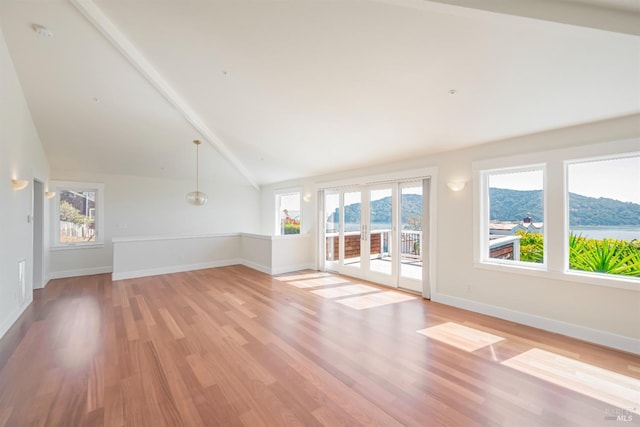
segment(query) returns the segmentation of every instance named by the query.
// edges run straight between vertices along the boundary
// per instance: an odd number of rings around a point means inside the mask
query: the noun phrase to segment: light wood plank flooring
[[[640,357],[509,322],[461,310],[345,277],[306,271],[275,278],[239,265],[206,270],[113,282],[108,274],[56,280],[34,294],[34,303],[0,342],[0,426],[236,426],[341,426],[379,425],[384,426],[609,426],[640,424],[635,388],[640,377]],[[597,387],[607,393],[588,393],[589,383],[575,378],[582,372],[597,377]],[[557,379],[568,372],[579,372],[568,380]]]

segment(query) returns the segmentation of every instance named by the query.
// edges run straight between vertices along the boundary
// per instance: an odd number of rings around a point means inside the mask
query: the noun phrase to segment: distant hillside
[[[572,226],[635,226],[640,225],[640,204],[624,202],[607,198],[593,198],[571,193],[569,196],[571,213],[570,218]],[[529,215],[534,222],[543,222],[542,190],[524,191],[490,188],[491,201],[490,212],[490,219],[500,221],[520,221]],[[390,223],[391,219],[389,215],[392,198],[388,197],[372,203],[372,222],[381,223]],[[422,216],[422,196],[410,194],[403,196],[404,214],[401,222],[406,223],[409,216]],[[345,223],[360,223],[360,203],[345,206]],[[336,222],[338,218],[337,208],[333,215]]]
[[[378,223],[391,223],[391,219],[390,215],[391,209],[391,197],[388,197],[375,201],[371,205],[371,222]],[[422,196],[414,194],[407,194],[402,196],[403,213],[402,222],[406,223],[409,216],[422,216]],[[345,206],[345,223],[360,223],[360,203]],[[338,221],[338,208],[333,212],[334,221]]]
[[[640,204],[625,202],[607,198],[595,198],[569,193],[570,214],[570,226],[633,226],[640,225]],[[490,212],[490,220],[509,221],[521,221],[525,216],[530,216],[534,222],[543,222],[543,213],[542,190],[524,191],[490,188],[491,201]]]
[[[521,221],[528,216],[535,222],[543,222],[543,202],[541,190],[521,191],[496,188],[490,188],[490,214],[489,219],[492,221]]]
[[[634,226],[640,225],[640,204],[625,202],[607,198],[593,198],[584,196],[577,194],[570,193],[570,217],[572,226],[583,225],[621,226],[625,225]]]

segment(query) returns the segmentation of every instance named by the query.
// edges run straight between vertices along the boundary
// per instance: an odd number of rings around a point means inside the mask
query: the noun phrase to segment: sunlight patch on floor
[[[392,291],[382,292],[347,298],[336,300],[336,302],[355,309],[359,310],[403,302],[416,299],[416,297]]]
[[[503,361],[502,364],[538,378],[612,405],[616,407],[640,415],[640,380],[610,371],[598,367],[537,348],[534,348],[507,360]]]
[[[435,340],[448,344],[465,351],[472,352],[484,347],[492,345],[505,339],[499,336],[452,322],[448,322],[443,324],[416,331],[419,333]]]
[[[416,299],[418,297],[394,291],[385,291],[377,287],[355,283],[347,279],[329,274],[321,273],[306,274],[275,277],[279,280],[296,287],[308,290],[312,293],[321,297],[334,300],[343,305],[359,310],[387,305]]]
[[[329,288],[313,290],[309,291],[315,294],[321,296],[325,298],[338,298],[346,296],[351,296],[360,294],[364,294],[374,292],[379,292],[378,288],[360,284],[353,284],[351,285],[347,285]]]
[[[328,273],[323,273],[315,272],[313,273],[300,274],[294,275],[281,276],[273,277],[276,279],[282,281],[286,281],[303,280],[320,278],[324,277],[328,277],[331,275]]]
[[[320,278],[317,278],[305,280],[293,281],[288,282],[288,284],[295,286],[299,288],[308,288],[326,286],[345,283],[350,283],[348,280],[337,277],[324,277]]]

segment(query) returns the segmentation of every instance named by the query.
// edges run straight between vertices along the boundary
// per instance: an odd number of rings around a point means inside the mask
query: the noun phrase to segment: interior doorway
[[[44,283],[44,197],[44,186],[42,182],[34,179],[33,192],[33,273],[33,289],[38,289],[43,287]]]

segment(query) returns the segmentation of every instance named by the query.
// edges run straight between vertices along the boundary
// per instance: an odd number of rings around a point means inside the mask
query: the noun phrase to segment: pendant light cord
[[[199,145],[201,144],[196,144],[196,192],[199,193]]]

